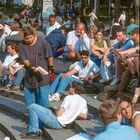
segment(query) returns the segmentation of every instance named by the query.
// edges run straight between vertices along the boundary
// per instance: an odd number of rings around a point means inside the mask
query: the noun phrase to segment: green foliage
[[[10,15],[13,15],[15,13],[19,13],[17,14],[21,13],[22,10],[21,7],[8,8],[6,7],[0,7],[0,12],[2,15],[4,19],[8,19],[6,18]]]

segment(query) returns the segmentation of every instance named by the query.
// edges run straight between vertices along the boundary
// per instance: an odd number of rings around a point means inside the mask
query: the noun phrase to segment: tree
[[[13,0],[6,0],[6,7],[11,7],[9,8],[13,7]]]
[[[115,9],[115,16],[118,18],[120,15],[120,6],[121,0],[115,0],[115,5],[114,3],[115,7],[114,5]]]
[[[82,0],[82,16],[85,16],[86,14],[86,10],[87,0]]]
[[[139,24],[139,11],[140,5],[139,4],[139,0],[133,0],[134,6],[134,11],[135,15],[136,23]]]

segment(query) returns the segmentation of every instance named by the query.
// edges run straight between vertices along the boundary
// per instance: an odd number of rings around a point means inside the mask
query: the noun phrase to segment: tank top
[[[104,48],[104,44],[103,41],[105,40],[100,41],[100,42],[96,40],[94,40],[94,44],[100,48]]]

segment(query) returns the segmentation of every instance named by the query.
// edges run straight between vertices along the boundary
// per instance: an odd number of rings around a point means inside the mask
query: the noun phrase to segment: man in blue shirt
[[[98,112],[99,110],[99,115],[102,121],[105,125],[106,127],[105,131],[97,135],[92,139],[94,140],[140,140],[140,139],[136,131],[133,127],[125,126],[126,125],[121,125],[120,122],[122,118],[120,110],[117,103],[116,102],[112,100],[107,100],[109,101],[106,101],[100,106]]]
[[[134,43],[131,39],[127,38],[126,34],[124,29],[119,29],[116,33],[118,42],[112,47],[107,49],[105,53],[104,54],[104,55],[102,63],[105,64],[106,64],[108,58],[112,63],[117,60],[115,56],[116,56],[112,51],[112,50],[116,50],[119,54],[120,53],[131,48],[134,48]],[[110,85],[112,86],[113,85],[117,85],[115,84],[119,83],[120,79],[116,78],[116,74],[115,72],[114,78]],[[101,83],[107,82],[105,80],[104,82],[104,77],[102,77]],[[117,69],[116,66],[115,69]]]

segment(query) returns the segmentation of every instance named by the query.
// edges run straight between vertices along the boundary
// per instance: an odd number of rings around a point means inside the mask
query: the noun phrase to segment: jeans
[[[50,87],[50,93],[53,93],[51,94],[56,93],[64,93],[64,91],[67,87],[69,85],[74,81],[76,81],[80,83],[84,83],[79,79],[75,78],[71,76],[66,76],[62,81],[62,73],[60,73],[53,82]]]
[[[43,86],[36,89],[33,89],[25,87],[24,92],[25,95],[24,96],[25,104],[28,106],[32,104],[33,103],[35,103],[43,106],[47,108],[51,107],[50,106],[50,104],[48,96],[50,92],[49,93],[50,87],[49,85],[45,85],[47,86]]]
[[[28,132],[35,132],[40,131],[39,127],[39,123],[40,121],[46,126],[50,128],[59,129],[63,128],[58,121],[56,115],[52,113],[53,112],[49,109],[48,109],[36,104],[33,104],[29,106],[29,119]]]
[[[13,84],[16,86],[20,87],[22,81],[25,75],[26,71],[23,67],[22,69],[19,70],[16,74],[15,78],[13,80]]]
[[[92,55],[91,53],[90,58],[99,68],[101,64],[101,60],[103,59],[101,59],[97,56],[93,54]]]

